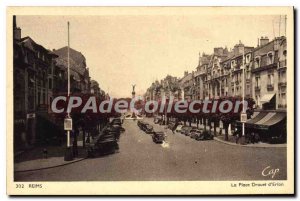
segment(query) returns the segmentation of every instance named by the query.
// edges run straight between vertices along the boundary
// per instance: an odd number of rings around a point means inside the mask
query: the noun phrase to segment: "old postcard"
[[[294,19],[292,7],[7,7],[7,194],[12,195],[183,195],[294,194]]]

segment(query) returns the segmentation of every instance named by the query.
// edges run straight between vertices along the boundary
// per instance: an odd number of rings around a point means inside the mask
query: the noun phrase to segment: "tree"
[[[220,118],[223,123],[223,126],[225,130],[225,140],[228,141],[228,128],[230,124],[234,123],[240,119],[240,115],[242,111],[243,107],[241,104],[237,112],[234,112],[233,108],[230,112],[226,113],[220,113]],[[246,100],[248,102],[248,106],[246,109],[247,117],[250,118],[250,117],[253,113],[253,107],[255,103],[255,101],[251,98],[245,98],[245,102]],[[233,103],[234,107],[237,102],[237,101],[241,101],[243,99],[240,97],[230,97],[226,98],[222,98],[221,101],[229,100],[230,101]],[[224,109],[227,109],[229,107],[224,107]]]

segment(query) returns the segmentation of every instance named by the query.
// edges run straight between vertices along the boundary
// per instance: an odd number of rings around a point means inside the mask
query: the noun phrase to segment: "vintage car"
[[[139,120],[138,119],[137,124],[140,129],[142,129],[142,127],[145,123],[143,121]]]
[[[185,134],[185,131],[190,127],[186,126],[182,126],[180,130],[181,135],[182,134]]]
[[[149,134],[153,133],[153,126],[152,126],[148,124],[146,124],[143,129],[147,134]]]
[[[213,140],[214,138],[214,136],[210,133],[207,131],[203,131],[200,135],[200,136],[194,139],[199,140]]]
[[[162,118],[160,117],[155,117],[154,120],[155,125],[156,124],[160,124],[160,123],[162,120]]]
[[[120,118],[116,118],[112,120],[111,123],[113,124],[117,124],[121,126],[122,124],[122,120]]]
[[[199,136],[200,138],[200,136],[203,131],[199,129],[192,129],[190,132],[190,137],[194,139],[197,139]]]
[[[184,125],[178,125],[175,130],[177,133],[180,133],[183,126]]]
[[[190,136],[191,132],[193,129],[198,129],[195,127],[188,127],[187,130],[186,128],[184,133],[186,136]]]
[[[88,157],[93,157],[97,155],[111,154],[116,152],[119,148],[117,141],[118,136],[118,132],[115,128],[108,126],[103,129],[97,137],[95,137],[89,145],[87,149]]]
[[[162,131],[154,131],[152,136],[153,142],[158,143],[163,143],[163,142],[165,139],[165,133]]]

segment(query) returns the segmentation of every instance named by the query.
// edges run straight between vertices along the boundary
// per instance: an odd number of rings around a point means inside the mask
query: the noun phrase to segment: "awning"
[[[271,119],[276,113],[274,112],[269,112],[269,114],[268,112],[266,116],[265,116],[260,120],[255,123],[255,124],[259,125],[263,125],[263,124]]]
[[[267,115],[267,112],[263,111],[262,112],[258,112],[258,114],[256,114],[254,118],[251,119],[244,123],[249,124],[253,124],[259,121]]]
[[[276,124],[282,121],[286,118],[286,112],[279,112],[275,114],[272,118],[262,124],[265,126],[271,126]]]
[[[251,119],[252,119],[256,117],[256,116],[260,113],[256,111],[252,114]]]
[[[270,101],[274,96],[276,94],[273,93],[271,94],[266,94],[261,98],[260,103],[262,104],[270,102]]]
[[[244,123],[246,128],[263,129],[263,130],[268,129],[268,128],[281,122],[286,119],[286,112],[271,111],[267,112],[265,111],[261,111],[253,118]],[[238,122],[238,126],[242,126],[241,122]]]

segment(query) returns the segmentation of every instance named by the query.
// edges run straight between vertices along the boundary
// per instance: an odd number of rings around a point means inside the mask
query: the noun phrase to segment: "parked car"
[[[184,125],[178,125],[175,130],[177,133],[180,133],[183,126]]]
[[[182,126],[180,130],[181,135],[182,134],[185,134],[185,131],[190,127],[186,126]]]
[[[139,121],[138,119],[137,124],[140,129],[143,122],[140,120]]]
[[[190,132],[190,137],[194,139],[197,139],[199,136],[200,138],[200,136],[203,131],[199,129],[192,129]]]
[[[210,133],[207,131],[203,131],[200,135],[200,136],[194,139],[198,140],[213,140],[214,136]]]
[[[144,129],[142,128],[146,125],[144,124],[148,124],[146,122],[139,120],[138,120],[137,124],[142,131]]]
[[[185,130],[184,134],[187,136],[190,136],[192,130],[198,129],[195,127],[189,127]]]
[[[116,118],[112,120],[111,123],[113,124],[117,124],[121,126],[122,124],[122,120],[120,118]]]
[[[125,130],[122,126],[121,126],[118,124],[110,124],[110,126],[116,129],[117,131],[118,129],[119,134],[126,131]]]
[[[148,124],[147,123],[144,127],[144,131],[148,134],[154,133],[153,132],[153,126],[152,126]]]
[[[143,122],[141,126],[141,129],[144,131],[146,131],[146,129],[149,124],[144,122]]]
[[[154,122],[155,124],[159,124],[162,120],[162,118],[158,116],[154,117]]]
[[[163,131],[154,131],[152,136],[153,142],[158,143],[163,143],[163,142],[165,139],[165,135]]]
[[[96,155],[101,154],[99,155],[115,153],[119,148],[117,141],[117,138],[118,132],[115,128],[111,127],[107,127],[103,129],[97,137],[93,139],[89,146],[87,150],[88,154],[89,157],[93,157]]]

